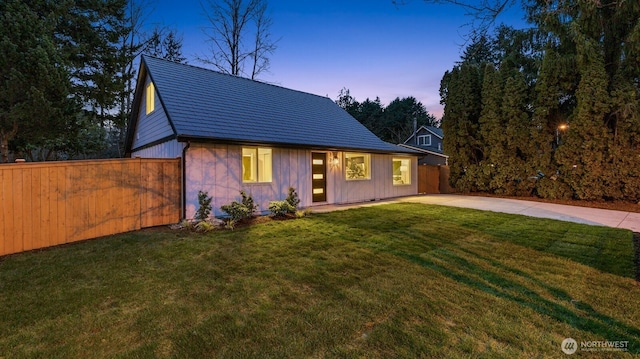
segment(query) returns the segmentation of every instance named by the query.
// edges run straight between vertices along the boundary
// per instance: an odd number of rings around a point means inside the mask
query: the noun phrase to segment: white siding
[[[331,174],[329,178],[333,179],[331,188],[328,191],[328,202],[338,204],[371,201],[383,199],[417,194],[417,158],[410,156],[398,156],[383,154],[371,154],[371,179],[365,180],[347,180],[343,166],[344,160],[344,153],[339,153],[340,163],[337,167],[328,169]],[[411,184],[405,185],[393,185],[393,171],[392,162],[393,158],[411,158]]]
[[[176,140],[172,140],[137,151],[132,153],[131,157],[152,158],[174,158],[181,157],[183,148],[185,144],[184,143],[180,143]]]
[[[172,135],[173,131],[170,125],[166,114],[160,102],[156,91],[154,91],[155,101],[154,111],[147,115],[146,112],[146,89],[143,93],[143,97],[140,102],[140,108],[138,116],[137,125],[135,130],[132,148],[135,149],[161,139]],[[144,89],[148,85],[150,81],[149,77],[146,78]]]
[[[302,208],[314,205],[350,203],[417,194],[417,157],[410,157],[412,162],[411,171],[412,180],[410,185],[394,186],[392,179],[392,159],[400,156],[371,154],[372,175],[370,180],[354,181],[347,181],[342,164],[344,163],[343,153],[337,152],[340,162],[337,166],[327,165],[327,202],[319,203],[312,203],[311,184],[311,153],[316,151],[296,149],[273,148],[273,181],[269,183],[243,183],[241,175],[242,170],[241,155],[243,146],[217,144],[213,145],[194,144],[187,150],[186,166],[187,218],[192,218],[198,206],[197,195],[199,190],[206,191],[213,197],[212,205],[215,216],[221,215],[220,206],[240,199],[239,191],[243,190],[252,195],[260,210],[267,213],[269,201],[286,198],[289,187],[294,187],[300,196]]]

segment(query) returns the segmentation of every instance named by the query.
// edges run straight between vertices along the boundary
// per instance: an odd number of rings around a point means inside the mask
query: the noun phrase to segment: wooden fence
[[[179,222],[181,210],[180,159],[129,159],[8,164],[0,164],[0,255],[15,253],[145,228]]]
[[[418,193],[430,194],[453,193],[454,189],[449,186],[449,167],[441,165],[420,165],[418,168]]]

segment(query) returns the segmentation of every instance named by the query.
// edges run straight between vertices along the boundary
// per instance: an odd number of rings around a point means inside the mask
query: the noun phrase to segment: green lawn
[[[629,353],[598,352],[597,357],[625,357],[640,352],[640,288],[634,280],[632,233],[628,231],[465,209],[414,204],[393,204],[315,215],[302,219],[270,222],[229,231],[218,231],[203,235],[182,231],[148,230],[0,259],[0,358],[111,358],[115,357],[238,358],[268,358],[527,357],[566,357],[559,345],[566,336],[581,341],[629,341]],[[579,351],[571,357],[591,357],[595,354]]]

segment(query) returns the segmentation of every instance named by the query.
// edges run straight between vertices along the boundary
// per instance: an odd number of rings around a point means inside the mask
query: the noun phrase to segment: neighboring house
[[[449,157],[443,153],[443,129],[430,126],[421,126],[400,146],[420,152],[422,153],[419,160],[420,165],[426,164],[433,165],[446,165]]]
[[[151,158],[183,158],[183,217],[192,218],[198,206],[197,196],[198,190],[207,191],[213,198],[212,205],[217,216],[221,214],[219,207],[240,198],[239,191],[244,190],[253,196],[261,211],[267,211],[269,201],[285,199],[289,187],[294,187],[299,194],[301,207],[368,201],[417,194],[417,153],[407,148],[383,142],[330,99],[205,69],[150,57],[142,57],[135,97],[126,140],[126,151],[129,156]]]

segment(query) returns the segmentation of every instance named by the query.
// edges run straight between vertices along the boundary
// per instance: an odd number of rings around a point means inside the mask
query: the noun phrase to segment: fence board
[[[12,191],[14,212],[13,225],[15,238],[10,249],[13,251],[23,251],[24,231],[23,218],[24,220],[22,196],[23,198],[23,187],[21,171],[12,171]]]
[[[434,194],[445,193],[453,193],[455,190],[449,186],[449,167],[441,165],[420,165],[418,168],[418,193]]]
[[[420,193],[433,194],[439,194],[439,167],[431,165],[420,165],[418,168],[418,192]]]
[[[7,164],[0,165],[0,204],[2,208],[0,215],[0,255],[4,255],[134,230],[146,227],[176,223],[180,217],[180,159],[134,159]]]

